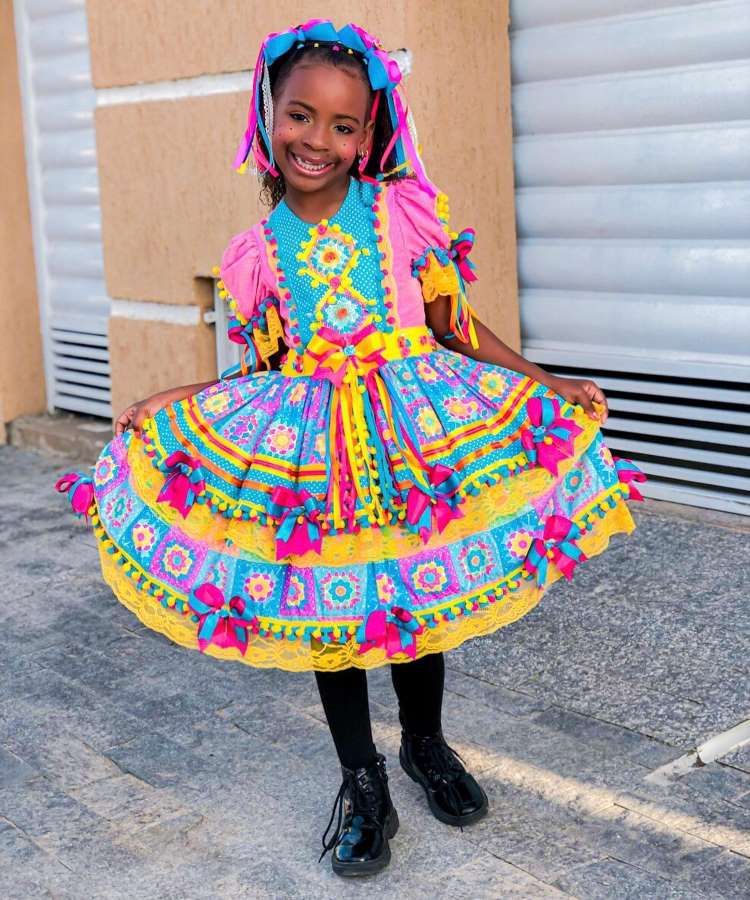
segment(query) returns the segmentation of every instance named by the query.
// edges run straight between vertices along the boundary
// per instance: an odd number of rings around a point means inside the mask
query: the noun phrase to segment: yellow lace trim
[[[452,296],[461,292],[455,268],[452,264],[442,266],[433,253],[428,253],[427,258],[427,265],[420,273],[423,298],[426,303],[432,302],[441,296]]]
[[[495,526],[502,520],[515,514],[533,498],[542,495],[567,473],[585,452],[599,429],[599,422],[591,418],[580,408],[574,408],[573,419],[583,430],[574,441],[574,455],[559,463],[557,478],[541,466],[527,469],[491,485],[483,485],[478,495],[467,494],[461,507],[463,518],[451,520],[442,533],[435,532],[425,545],[419,537],[398,526],[388,525],[372,529],[364,528],[357,534],[343,533],[324,536],[321,555],[312,551],[299,555],[289,555],[284,561],[297,566],[362,564],[371,560],[376,547],[378,559],[400,559],[425,549],[436,549]],[[225,542],[252,554],[257,560],[276,562],[275,537],[277,527],[250,520],[230,518],[215,514],[206,504],[195,504],[185,519],[168,505],[155,501],[164,483],[164,474],[155,470],[149,457],[145,454],[143,444],[134,434],[128,453],[132,488],[161,520],[179,528],[188,537],[225,551]],[[524,452],[511,461],[515,468],[527,460]],[[488,466],[482,474],[490,474],[493,468]]]
[[[237,661],[254,667],[267,668],[275,667],[289,671],[332,671],[352,667],[373,668],[390,663],[407,662],[409,657],[387,659],[383,650],[375,648],[360,655],[357,643],[336,644],[272,639],[251,634],[245,656],[234,648],[222,649],[209,644],[205,653],[220,659]],[[540,588],[533,578],[516,583],[518,588],[493,603],[486,602],[472,612],[457,617],[450,621],[444,620],[434,629],[426,628],[422,634],[416,636],[416,656],[453,649],[469,638],[488,634],[519,619],[537,605],[546,591],[562,574],[550,563],[546,585]],[[106,550],[106,542],[99,543],[103,576],[119,600],[147,626],[186,648],[197,649],[196,624],[171,610],[165,608],[151,595],[140,590]],[[633,532],[635,525],[630,512],[623,501],[619,501],[612,510],[576,542],[589,558],[597,555],[607,548],[612,534]]]

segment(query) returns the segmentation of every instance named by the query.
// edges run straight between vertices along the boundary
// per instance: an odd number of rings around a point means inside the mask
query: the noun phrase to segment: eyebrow
[[[313,113],[317,111],[313,106],[303,101],[295,99],[291,99],[287,102],[291,105],[298,105]],[[348,119],[360,125],[360,120],[354,116],[346,114],[336,114],[334,118],[339,119]]]

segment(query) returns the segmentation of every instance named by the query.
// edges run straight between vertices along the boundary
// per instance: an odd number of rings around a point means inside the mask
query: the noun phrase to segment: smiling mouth
[[[334,164],[331,162],[317,162],[307,159],[289,151],[289,155],[299,171],[309,175],[319,175],[329,170]]]

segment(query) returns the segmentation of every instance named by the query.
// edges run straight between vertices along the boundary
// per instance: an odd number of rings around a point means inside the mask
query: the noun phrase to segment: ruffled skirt
[[[72,475],[60,481],[76,510],[89,516],[99,541],[103,574],[116,595],[146,625],[178,643],[223,659],[290,670],[366,668],[446,650],[512,622],[531,610],[557,577],[572,578],[576,567],[606,548],[610,535],[635,528],[625,500],[641,498],[635,484],[644,477],[630,461],[612,458],[595,420],[531,378],[442,348],[388,362],[341,386],[331,380],[271,371],[225,381],[157,413],[139,436],[129,433],[110,441],[89,477]]]

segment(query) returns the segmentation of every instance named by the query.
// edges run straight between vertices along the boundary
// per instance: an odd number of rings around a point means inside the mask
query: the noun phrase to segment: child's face
[[[274,129],[272,139],[274,158],[289,188],[304,192],[323,191],[348,179],[348,173],[358,153],[366,151],[371,138],[372,124],[368,120],[369,91],[362,78],[349,67],[336,67],[320,63],[300,63],[293,68],[274,101]]]

